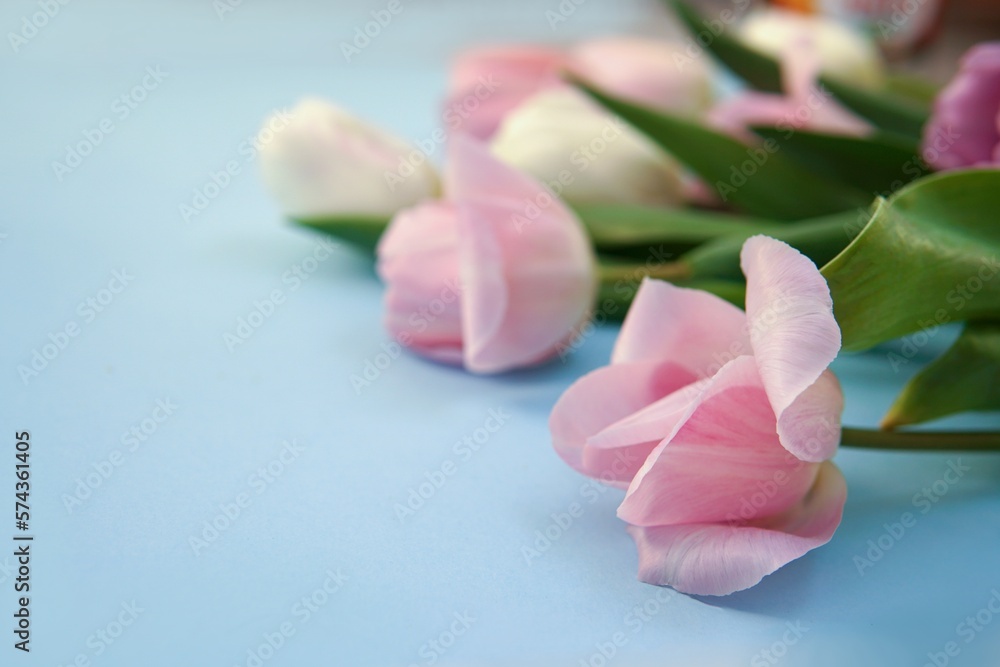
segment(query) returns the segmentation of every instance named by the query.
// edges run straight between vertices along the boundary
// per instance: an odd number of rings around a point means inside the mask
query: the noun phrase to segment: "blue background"
[[[620,633],[614,665],[922,665],[950,641],[960,642],[953,665],[995,665],[1000,654],[1000,617],[966,642],[956,626],[985,606],[1000,587],[1000,460],[990,455],[960,455],[972,469],[923,515],[913,496],[942,478],[956,456],[843,451],[837,458],[851,487],[843,524],[831,543],[784,568],[751,590],[723,598],[691,598],[637,583],[635,549],[615,515],[620,491],[597,492],[552,453],[546,422],[552,403],[577,376],[606,363],[617,328],[601,327],[566,362],[497,377],[479,378],[403,354],[358,393],[350,381],[382,352],[381,290],[366,261],[338,246],[296,290],[282,276],[314,254],[318,238],[282,224],[279,210],[259,183],[255,161],[240,150],[267,114],[310,94],[326,96],[412,140],[427,138],[442,122],[439,105],[449,54],[481,39],[559,42],[611,32],[665,32],[668,18],[654,3],[589,0],[553,29],[545,17],[558,3],[403,2],[404,11],[348,64],[339,47],[385,3],[283,3],[248,0],[220,17],[210,1],[123,3],[79,0],[64,7],[16,53],[4,39],[0,232],[2,303],[0,497],[13,495],[14,431],[31,430],[32,449],[33,633],[30,656],[12,649],[13,559],[0,548],[0,662],[4,665],[248,665],[269,632],[294,630],[265,665],[601,665],[600,648]],[[874,425],[907,377],[954,333],[943,331],[896,373],[884,349],[835,363],[847,393],[846,424]],[[274,289],[285,299],[248,340],[230,351],[223,339]],[[400,520],[394,507],[450,459],[457,469],[415,514]],[[59,178],[52,165],[106,117],[114,128],[76,168]],[[241,169],[202,212],[185,222],[179,210],[232,159]],[[17,370],[71,322],[80,329],[40,373],[24,381]],[[466,460],[453,445],[483,425],[491,409],[510,415],[505,424]],[[167,399],[178,406],[133,452],[122,438]],[[148,66],[168,74],[125,118],[114,101],[141,83]],[[245,508],[202,549],[190,542],[243,494]],[[39,5],[21,0],[3,4],[0,28],[16,32]],[[78,504],[65,500],[118,450],[120,464]],[[93,318],[80,303],[102,297],[116,270],[133,277]],[[114,632],[123,603],[143,609],[110,645],[97,631]],[[880,537],[892,547],[861,575],[856,563]],[[442,654],[428,643],[448,640],[456,614],[475,618]],[[523,555],[546,529],[560,534],[535,559]],[[897,541],[883,535],[907,511],[917,520]],[[952,420],[940,426],[994,426],[994,415]],[[565,530],[550,527],[575,502],[583,511]],[[302,453],[278,466],[285,441],[295,441]],[[331,595],[322,590],[329,571],[347,579]],[[14,518],[3,511],[0,545],[7,545]],[[304,619],[302,597],[324,601]],[[270,465],[281,473],[264,482],[257,471]]]

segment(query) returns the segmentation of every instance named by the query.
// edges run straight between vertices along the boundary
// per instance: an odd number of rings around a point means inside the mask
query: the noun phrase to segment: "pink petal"
[[[626,486],[661,438],[655,438],[652,442],[634,441],[623,442],[619,448],[594,450],[587,440],[609,426],[683,387],[694,378],[689,372],[671,362],[657,363],[625,363],[603,367],[584,376],[570,386],[556,404],[550,416],[549,425],[556,451],[562,459],[579,472],[619,486]]]
[[[448,204],[429,202],[400,212],[396,215],[379,242],[377,272],[387,286],[385,296],[386,314],[385,325],[394,339],[431,358],[451,363],[460,362],[462,346],[461,330],[461,298],[459,282],[458,243],[458,227],[454,208]]]
[[[812,111],[811,115],[805,123],[797,123],[798,115],[791,117],[794,119],[789,123],[794,127],[801,127],[816,132],[862,137],[869,135],[873,132],[872,126],[867,122],[854,114],[829,97],[829,93],[823,93],[825,101],[820,107]]]
[[[784,96],[750,91],[741,93],[715,105],[708,113],[707,120],[709,125],[747,143],[756,141],[756,135],[747,129],[751,125],[776,126],[791,114],[794,115],[794,105]]]
[[[833,372],[827,368],[816,381],[800,394],[782,414],[777,423],[777,432],[782,443],[799,458],[805,461],[816,462],[824,461],[834,456],[840,441],[841,431],[841,416],[844,405],[844,398],[839,382]]]
[[[604,428],[588,438],[587,443],[590,448],[607,449],[625,446],[630,443],[645,442],[659,442],[673,435],[683,419],[689,416],[689,408],[693,402],[700,398],[707,380],[697,381],[691,373],[679,365],[675,365],[678,369],[678,376],[689,378],[691,382]]]
[[[676,430],[651,452],[642,468],[635,476],[618,511],[619,517],[633,525],[650,526],[711,522],[740,522],[780,514],[795,505],[812,485],[818,466],[803,462],[788,453],[779,443],[774,417],[757,373],[753,358],[746,355],[728,364],[709,382],[700,396],[677,423]]]
[[[683,593],[702,595],[727,595],[759,583],[763,577],[829,541],[840,523],[846,496],[846,485],[842,475],[833,463],[821,463],[815,484],[803,501],[779,518],[756,525],[739,526],[715,524],[693,524],[653,527],[629,526],[629,531],[636,543],[639,556],[639,579],[647,583],[670,586]]]
[[[781,59],[783,88],[788,96],[790,108],[782,120],[791,127],[809,130],[860,136],[870,133],[871,125],[841,105],[827,92],[820,90],[817,81],[822,69],[817,46],[806,32],[787,45]]]
[[[800,32],[796,37],[784,45],[781,58],[781,70],[782,88],[790,98],[804,100],[812,93],[814,84],[822,68],[815,40],[808,32]]]
[[[460,228],[460,251],[459,256],[461,281],[465,292],[462,335],[465,346],[465,368],[478,372],[490,372],[487,368],[473,368],[476,359],[481,355],[486,343],[497,336],[507,312],[509,302],[508,289],[504,272],[504,258],[494,226],[478,219],[477,211],[466,205],[456,204]]]
[[[380,262],[393,261],[416,254],[429,253],[454,253],[457,249],[457,224],[453,207],[449,204],[438,201],[431,201],[403,210],[396,214],[378,243],[377,254]]]
[[[863,136],[871,132],[871,127],[864,121],[851,113],[830,98],[829,94],[813,89],[814,100],[825,100],[818,107],[816,101],[809,105],[809,96],[800,99],[778,95],[753,92],[745,92],[718,104],[711,109],[708,115],[708,124],[746,143],[759,141],[758,136],[747,128],[751,126],[771,126],[783,129],[808,129],[812,131],[859,136]]]
[[[590,242],[579,220],[543,185],[495,159],[483,145],[468,137],[456,136],[452,142],[446,189],[455,206],[458,218],[460,270],[463,288],[463,334],[466,368],[475,372],[496,372],[537,362],[555,354],[559,346],[571,340],[580,325],[587,321],[596,291],[596,269]],[[533,218],[527,218],[527,202],[535,203],[540,212]]]
[[[537,205],[544,213],[548,213],[557,218],[575,218],[563,202],[534,178],[502,162],[492,155],[486,144],[467,136],[456,136],[449,145],[449,160],[445,170],[445,191],[449,199],[457,203],[484,202],[502,204],[509,208],[507,218],[526,217],[527,200]],[[534,225],[522,224],[521,229],[525,231]]]
[[[741,264],[747,279],[746,306],[753,351],[765,390],[779,422],[784,423],[782,413],[809,387],[816,381],[837,355],[841,342],[840,331],[832,312],[832,301],[828,285],[812,261],[787,244],[764,236],[756,236],[746,240],[741,255]],[[805,460],[815,460],[816,452],[808,452],[803,441],[783,438],[782,443],[788,451]],[[785,436],[791,436],[799,431],[790,429]],[[823,394],[829,400],[832,396],[827,392]]]
[[[757,141],[756,135],[748,130],[748,126],[774,126],[786,129],[808,129],[812,131],[860,136],[868,134],[873,130],[868,123],[842,106],[828,93],[820,89],[816,83],[820,70],[818,55],[810,42],[806,40],[790,43],[781,59],[782,83],[785,95],[744,92],[714,107],[708,115],[710,124],[745,142]]]
[[[612,355],[612,363],[648,360],[671,360],[683,365],[699,377],[711,376],[728,361],[738,356],[750,353],[750,345],[746,333],[746,316],[740,309],[725,301],[704,291],[677,287],[664,281],[645,279],[641,285],[625,319]]]
[[[572,51],[570,69],[599,88],[611,94],[646,106],[692,117],[700,115],[707,106],[711,95],[711,76],[709,68],[704,59],[692,59],[683,53],[687,45],[662,40],[631,37],[609,37],[584,42]]]
[[[492,136],[506,115],[526,99],[546,88],[561,85],[560,72],[567,61],[565,54],[558,50],[532,46],[507,46],[472,49],[458,56],[454,62],[444,116],[450,131],[465,133],[482,141]]]

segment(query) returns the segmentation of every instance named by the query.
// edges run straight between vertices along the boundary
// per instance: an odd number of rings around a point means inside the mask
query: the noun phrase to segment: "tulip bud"
[[[1000,166],[1000,41],[982,43],[970,48],[963,57],[958,72],[936,98],[932,115],[924,129],[922,156],[927,163],[939,170],[953,169],[977,166],[981,167]]]
[[[613,37],[584,42],[571,53],[570,69],[577,75],[610,94],[639,104],[689,118],[698,118],[709,108],[713,98],[713,70],[708,58],[691,58],[685,53],[686,45],[682,43],[650,39]]]
[[[379,243],[377,272],[386,283],[386,326],[397,343],[438,361],[463,364],[470,372],[493,373],[536,364],[555,355],[570,342],[588,318],[596,290],[595,262],[587,235],[577,217],[540,184],[495,159],[481,143],[459,134],[450,143],[444,198],[402,211],[393,220]]]
[[[622,203],[660,205],[676,205],[682,200],[681,170],[677,162],[654,143],[620,119],[604,111],[576,90],[564,87],[539,93],[522,104],[505,119],[491,145],[493,153],[509,164],[544,182],[564,199],[572,203]]]
[[[784,55],[789,45],[807,40],[811,42],[819,61],[821,72],[863,87],[876,88],[881,86],[884,79],[883,62],[873,42],[847,26],[829,18],[776,9],[767,9],[751,13],[738,29],[739,38],[749,46],[765,54],[778,58]]]
[[[535,46],[509,45],[477,48],[462,52],[455,58],[449,78],[449,90],[443,116],[450,132],[462,132],[481,140],[488,140],[496,131],[505,116],[525,100],[540,91],[560,85],[560,73],[566,68],[567,58],[564,52],[556,49]]]
[[[357,118],[337,106],[315,99],[305,99],[294,109],[286,127],[260,146],[260,162],[264,182],[288,216],[299,218],[312,218],[355,215],[390,216],[400,209],[436,195],[439,187],[437,174],[422,152],[403,141]]]

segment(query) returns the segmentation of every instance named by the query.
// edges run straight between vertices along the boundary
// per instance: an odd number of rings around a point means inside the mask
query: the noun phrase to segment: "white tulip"
[[[491,144],[491,149],[500,159],[545,183],[565,200],[572,203],[623,203],[657,205],[677,205],[682,199],[681,170],[677,162],[659,147],[619,118],[607,112],[575,89],[563,87],[538,93],[521,104],[505,118]]]
[[[773,8],[753,12],[738,26],[738,37],[747,45],[763,53],[779,59],[786,53],[790,44],[808,40],[815,52],[822,72],[860,86],[874,88],[881,86],[885,77],[883,61],[873,41],[861,33],[834,19]]]
[[[277,199],[285,213],[292,217],[308,218],[357,215],[390,216],[400,210],[437,195],[439,188],[439,177],[425,155],[408,143],[365,122],[336,106],[317,99],[305,99],[292,112],[276,114],[266,121],[258,137],[260,162],[264,183]]]

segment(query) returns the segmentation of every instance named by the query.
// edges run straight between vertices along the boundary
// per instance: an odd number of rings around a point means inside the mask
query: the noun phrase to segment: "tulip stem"
[[[846,446],[873,449],[923,451],[1000,451],[1000,433],[992,432],[906,432],[851,428],[842,428],[842,444]]]
[[[691,266],[686,263],[678,261],[650,266],[646,264],[613,264],[601,263],[599,271],[600,279],[603,284],[610,285],[620,282],[631,284],[640,282],[642,278],[648,277],[673,282],[683,281],[692,278]]]

